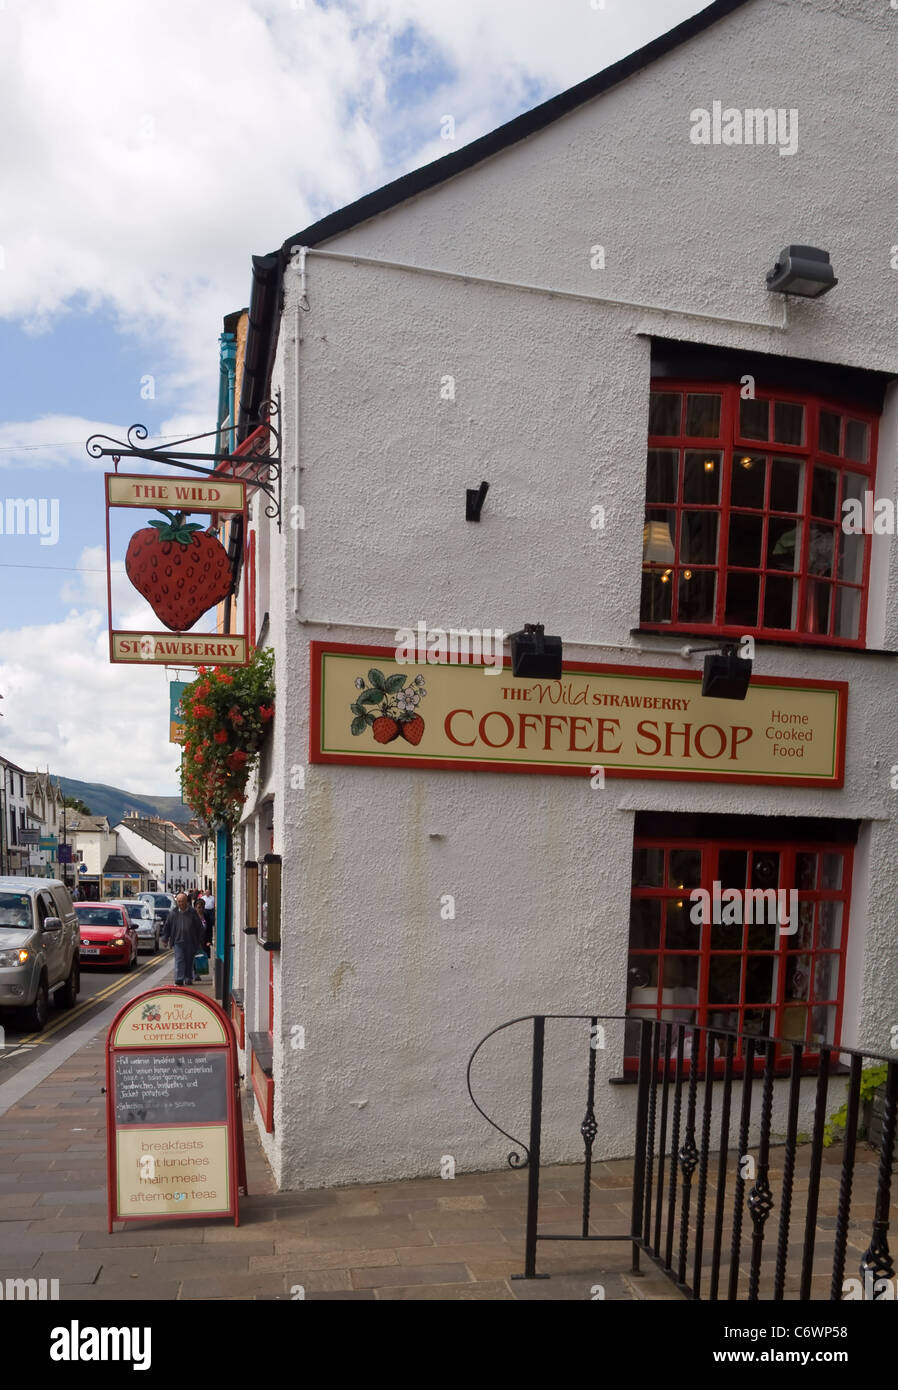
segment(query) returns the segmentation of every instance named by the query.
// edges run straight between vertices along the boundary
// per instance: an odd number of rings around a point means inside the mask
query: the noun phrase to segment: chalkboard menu
[[[195,1219],[229,1216],[239,1225],[238,1194],[246,1188],[246,1169],[239,1098],[236,1042],[232,1023],[217,1003],[196,991],[172,985],[140,993],[124,1004],[109,1027],[106,1040],[107,1226],[111,1233],[114,1222]]]
[[[227,1055],[222,1051],[161,1052],[120,1052],[115,1054],[115,1118],[117,1126],[133,1125],[226,1122],[228,1117],[227,1076]]]

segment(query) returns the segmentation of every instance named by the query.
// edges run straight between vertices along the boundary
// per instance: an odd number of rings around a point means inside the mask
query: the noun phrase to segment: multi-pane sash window
[[[634,844],[627,993],[629,1015],[726,1029],[749,1035],[804,1042],[811,1055],[819,1044],[839,1042],[853,849],[851,845],[749,840],[663,840],[638,837]],[[708,899],[699,898],[694,890],[704,890]]]
[[[843,502],[873,492],[878,421],[874,414],[809,397],[770,393],[743,400],[739,385],[706,387],[656,382],[651,395],[643,552],[641,625],[737,635],[747,634],[860,647],[864,640],[870,536],[842,530]]]

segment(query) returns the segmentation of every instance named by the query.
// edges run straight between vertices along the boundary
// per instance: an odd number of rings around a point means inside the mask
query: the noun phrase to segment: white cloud
[[[271,250],[313,220],[410,169],[484,133],[528,105],[591,75],[702,7],[697,0],[459,0],[353,0],[322,6],[311,0],[89,0],[6,0],[0,6],[0,120],[9,137],[0,174],[0,314],[40,331],[74,305],[111,310],[121,328],[145,341],[154,364],[166,360],[173,416],[160,435],[208,429],[217,391],[216,344],[223,315],[248,302],[251,254]],[[159,668],[109,665],[106,628],[104,556],[97,546],[81,551],[80,573],[64,582],[61,597],[71,609],[62,621],[0,632],[3,747],[19,763],[89,780],[99,777],[135,791],[175,791],[177,751],[168,741],[167,675]],[[121,438],[122,427],[52,412],[52,379],[47,378],[49,412],[38,420],[0,425],[0,467],[106,470],[110,463],[88,461],[83,442],[95,431]],[[118,565],[114,578],[115,615],[139,628],[149,617]],[[440,119],[452,113],[458,135],[453,147],[439,139]]]
[[[104,781],[132,791],[165,794],[177,793],[178,750],[168,742],[168,705],[167,678],[163,669],[109,664],[105,613],[90,609],[73,609],[57,623],[0,632],[0,687],[3,693],[3,750],[12,760],[29,769],[48,766],[52,773],[88,781]]]
[[[103,472],[114,470],[111,456],[95,458],[88,455],[85,446],[88,439],[95,434],[104,435],[103,446],[110,447],[109,440],[125,443],[128,425],[111,424],[65,414],[48,414],[29,421],[8,421],[0,424],[0,469],[25,468],[32,470],[55,470],[63,468],[87,468]],[[150,434],[144,442],[149,447],[163,447],[172,440],[207,430],[211,427],[196,414],[180,414],[163,422],[157,434]],[[134,460],[129,466],[130,472],[138,468],[149,473],[161,471],[161,465]]]
[[[215,0],[215,5],[169,0],[93,0],[86,6],[63,0],[6,0],[0,12],[0,112],[3,129],[16,133],[5,145],[0,201],[3,207],[0,314],[44,325],[75,299],[114,310],[121,325],[172,353],[172,379],[188,409],[207,410],[213,397],[215,340],[224,314],[247,302],[251,252],[270,251],[302,226],[415,165],[448,151],[437,135],[442,114],[455,115],[459,144],[474,138],[524,106],[590,75],[702,6],[694,0],[594,0],[452,0],[352,0],[324,7],[311,0]]]

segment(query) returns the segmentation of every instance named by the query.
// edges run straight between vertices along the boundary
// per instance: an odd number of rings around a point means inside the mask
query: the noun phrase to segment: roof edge
[[[285,241],[280,253],[287,261],[293,246],[314,246],[434,187],[537,132],[620,83],[747,4],[751,0],[716,0],[710,5],[608,67],[505,123],[461,148],[408,173],[315,222]]]

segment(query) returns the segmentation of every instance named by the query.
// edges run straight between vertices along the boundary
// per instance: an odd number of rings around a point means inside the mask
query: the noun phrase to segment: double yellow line
[[[19,1047],[26,1045],[43,1045],[51,1040],[55,1034],[83,1015],[94,1007],[127,988],[144,974],[157,967],[164,958],[165,952],[150,956],[146,963],[116,979],[97,993],[69,1010],[61,1011],[59,1017],[41,1032],[28,1035],[18,1040],[11,1050],[10,1055]]]

